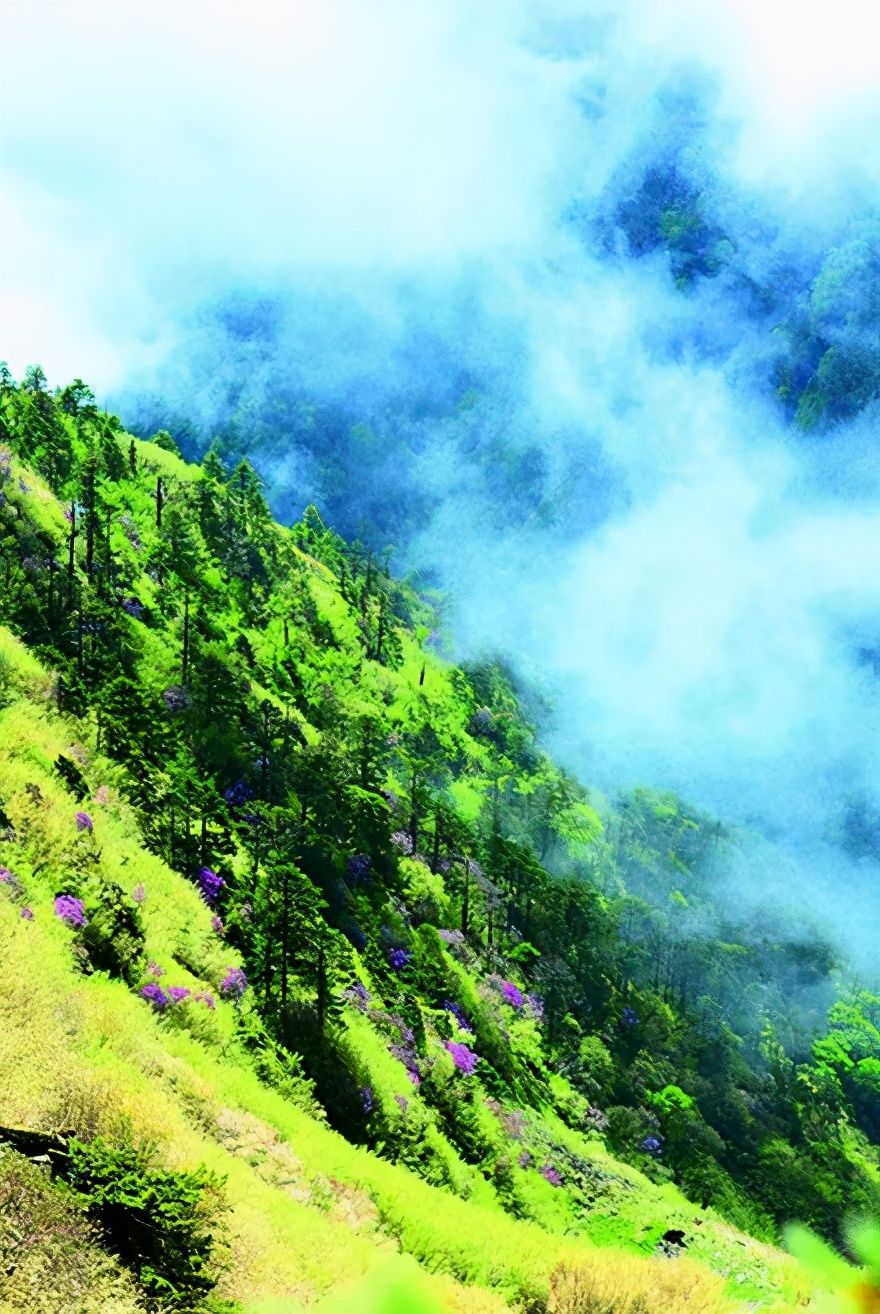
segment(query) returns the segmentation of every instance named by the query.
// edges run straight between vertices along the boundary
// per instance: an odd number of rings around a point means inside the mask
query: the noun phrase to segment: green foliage
[[[663,1115],[670,1116],[676,1113],[681,1113],[691,1109],[694,1103],[693,1097],[687,1094],[675,1085],[667,1085],[660,1091],[655,1093],[649,1097],[649,1102]]]
[[[777,362],[777,390],[799,427],[810,430],[852,417],[880,395],[880,351],[876,341],[878,248],[876,222],[855,225],[853,238],[830,251],[797,311],[783,327],[788,350]]]
[[[566,1135],[604,1139],[645,1176],[670,1181],[763,1236],[795,1214],[834,1235],[843,1199],[875,1199],[880,1007],[866,995],[836,998],[836,958],[818,936],[746,917],[717,897],[735,842],[722,825],[671,793],[642,788],[606,804],[552,762],[538,743],[536,699],[496,660],[454,670],[435,655],[439,615],[371,549],[341,540],[311,507],[290,530],[273,523],[257,471],[245,460],[229,472],[215,449],[199,468],[185,464],[170,441],[136,442],[100,411],[79,379],[53,397],[36,370],[19,385],[4,383],[0,408],[10,453],[0,461],[0,619],[53,669],[41,695],[104,763],[153,854],[175,870],[195,905],[208,899],[217,921],[170,926],[165,983],[191,995],[159,1009],[163,1033],[238,1055],[285,1102],[462,1197],[480,1193],[500,1207],[564,1229],[590,1201],[582,1151],[564,1151]],[[8,805],[21,881],[84,898],[88,919],[81,929],[57,928],[80,965],[142,989],[150,919],[164,917],[102,850],[101,833],[49,835],[44,795],[19,780]],[[680,178],[651,180],[651,226],[637,240],[670,251],[682,280],[711,274],[721,240]],[[62,739],[43,763],[52,787],[89,810],[105,781]],[[846,333],[854,331],[842,280],[828,272],[813,312]],[[18,668],[0,645],[0,699],[11,713],[36,673]],[[527,1148],[509,1110],[530,1121],[558,1115],[553,1131]],[[244,973],[225,1014],[195,996],[219,992],[230,968]],[[475,1057],[473,1071],[455,1070],[447,1046],[465,1046]]]
[[[599,1035],[586,1035],[580,1041],[578,1047],[578,1056],[579,1068],[575,1079],[587,1094],[599,1101],[603,1101],[613,1089],[616,1067],[613,1056]]]
[[[191,1314],[210,1309],[209,1296],[217,1282],[218,1228],[222,1214],[221,1182],[205,1170],[188,1173],[158,1168],[150,1151],[133,1145],[113,1146],[99,1139],[88,1143],[72,1140],[64,1174],[101,1230],[107,1246],[133,1272],[146,1295],[149,1308]]]
[[[87,884],[90,913],[87,924],[80,933],[80,941],[86,952],[91,968],[120,977],[133,986],[141,976],[144,934],[139,913],[130,896],[117,883],[105,878],[97,878]]]

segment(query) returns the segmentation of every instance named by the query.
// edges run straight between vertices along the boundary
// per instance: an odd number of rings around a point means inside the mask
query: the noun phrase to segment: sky
[[[672,150],[701,189],[749,279],[782,269],[806,288],[830,251],[850,240],[880,181],[880,9],[865,0],[839,0],[834,8],[785,0],[363,0],[168,4],[0,0],[6,59],[0,98],[0,350],[17,374],[39,359],[55,383],[80,375],[126,419],[146,391],[209,428],[222,420],[230,381],[245,376],[248,400],[258,410],[295,382],[304,396],[388,417],[386,482],[393,486],[403,464],[430,496],[431,514],[401,548],[401,565],[430,571],[452,594],[456,650],[467,657],[492,644],[557,700],[551,744],[576,771],[610,791],[646,779],[681,791],[735,823],[756,825],[798,851],[809,896],[836,914],[841,882],[869,885],[875,867],[848,863],[836,842],[849,800],[880,806],[877,680],[856,654],[880,641],[880,496],[876,405],[837,426],[832,439],[798,437],[758,383],[773,342],[728,278],[702,280],[683,296],[661,252],[633,261],[595,235],[653,160]],[[271,496],[284,508],[315,496],[313,454],[284,429],[260,453]],[[528,447],[546,472],[554,510],[498,516],[504,454]],[[260,324],[245,334],[215,309],[251,296]],[[460,376],[483,398],[474,409],[446,396]],[[490,431],[500,456],[470,459]],[[687,91],[695,109],[669,110]]]
[[[182,306],[226,275],[319,268],[331,279],[343,270],[522,256],[552,223],[570,161],[559,145],[573,133],[571,92],[591,64],[607,57],[599,76],[623,90],[618,125],[602,150],[620,149],[653,83],[679,61],[696,60],[720,80],[720,112],[739,122],[738,165],[745,174],[803,195],[804,171],[839,174],[846,162],[877,165],[877,134],[853,130],[855,110],[876,106],[880,80],[880,15],[870,0],[841,0],[834,8],[789,0],[630,0],[626,3],[484,0],[477,13],[464,0],[279,2],[178,4],[3,0],[4,45],[12,52],[0,89],[0,233],[7,256],[0,286],[0,336],[15,367],[38,356],[54,378],[84,372],[99,389],[120,384],[145,353],[167,351]],[[561,34],[571,53],[537,60],[523,45],[543,25]],[[596,32],[614,32],[597,57]]]

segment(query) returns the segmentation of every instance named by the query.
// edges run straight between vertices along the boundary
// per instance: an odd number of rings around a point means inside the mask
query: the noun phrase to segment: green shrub
[[[448,1071],[450,1064],[436,1063],[423,1083],[422,1093],[439,1113],[444,1131],[457,1148],[467,1163],[480,1164],[494,1160],[503,1149],[503,1142],[494,1118],[489,1114],[481,1100],[479,1087],[469,1085]]]
[[[752,1200],[717,1161],[707,1154],[694,1154],[677,1175],[677,1179],[685,1194],[704,1208],[713,1207],[730,1223],[753,1236],[772,1243],[777,1239],[777,1228],[772,1218],[756,1201]]]
[[[587,1035],[580,1042],[578,1050],[578,1068],[575,1079],[580,1087],[594,1100],[601,1101],[606,1098],[613,1086],[616,1071],[614,1058],[600,1037],[596,1035]]]
[[[206,1305],[219,1276],[218,1245],[215,1236],[222,1214],[221,1180],[202,1168],[192,1173],[159,1168],[150,1149],[133,1145],[112,1146],[100,1138],[87,1142],[72,1140],[65,1175],[85,1204],[89,1217],[97,1224],[109,1249],[132,1271],[144,1291],[149,1309],[192,1314],[220,1305]]]
[[[103,877],[88,886],[88,921],[79,934],[79,939],[88,956],[88,962],[94,970],[104,971],[133,985],[140,980],[144,941],[144,934],[138,910],[118,884]]]

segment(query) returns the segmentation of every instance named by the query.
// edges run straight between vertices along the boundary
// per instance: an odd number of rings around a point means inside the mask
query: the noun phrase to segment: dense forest
[[[547,1232],[645,1252],[681,1246],[731,1279],[725,1224],[772,1247],[788,1221],[801,1221],[839,1246],[847,1215],[880,1211],[880,985],[856,976],[808,921],[798,926],[721,897],[747,835],[650,786],[605,799],[559,768],[544,751],[536,699],[496,657],[457,667],[444,660],[438,599],[422,594],[369,547],[340,538],[312,505],[288,528],[272,519],[258,472],[245,459],[228,469],[215,448],[197,465],[185,463],[168,433],[135,440],[79,380],[53,391],[38,366],[17,383],[4,366],[0,373],[0,659],[6,763],[0,771],[0,934],[20,948],[47,923],[72,974],[128,995],[143,1022],[241,1065],[302,1115],[442,1191]],[[25,1093],[3,1121],[77,1134],[61,1176],[116,1255],[134,1244],[119,1220],[124,1181],[146,1182],[169,1218],[222,1185],[195,1164],[188,1175],[150,1165],[148,1147],[90,1117],[33,1117]],[[157,1309],[218,1309],[205,1231],[183,1229],[162,1254],[134,1262],[135,1300]],[[18,762],[25,706],[64,743],[57,753],[40,747],[30,776]],[[509,1289],[528,1309],[596,1310],[557,1280],[555,1306],[524,1280]],[[104,817],[121,809],[145,856],[118,858]],[[152,884],[150,862],[185,886],[181,927]],[[774,1295],[766,1269],[737,1273],[742,1295],[765,1301]],[[429,1268],[503,1290],[510,1276],[481,1278],[422,1255]],[[55,796],[72,800],[68,823],[55,819]],[[12,1169],[0,1156],[0,1206]]]

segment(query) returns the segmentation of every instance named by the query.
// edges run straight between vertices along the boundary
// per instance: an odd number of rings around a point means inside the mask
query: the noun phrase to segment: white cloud
[[[461,599],[460,633],[467,641],[500,640],[564,688],[573,757],[603,759],[612,774],[661,778],[741,813],[761,803],[790,818],[807,813],[836,771],[862,781],[876,749],[875,696],[853,665],[841,634],[870,633],[880,602],[873,564],[880,557],[874,497],[855,507],[841,494],[850,471],[870,465],[870,435],[851,432],[832,487],[819,488],[827,455],[794,450],[770,412],[733,386],[723,367],[695,363],[692,349],[670,350],[673,336],[700,317],[734,341],[751,330],[703,292],[685,301],[671,286],[661,258],[626,269],[594,259],[558,222],[572,197],[594,199],[630,152],[656,149],[653,93],[695,59],[719,80],[719,106],[700,149],[719,152],[722,187],[735,188],[727,164],[775,189],[774,205],[792,233],[851,205],[859,172],[879,179],[880,10],[848,0],[828,10],[792,0],[479,0],[315,0],[239,2],[0,2],[7,59],[0,88],[0,348],[18,367],[40,358],[56,379],[78,374],[107,390],[145,359],[160,362],[201,302],[226,285],[260,280],[296,290],[315,341],[309,380],[330,387],[333,373],[392,370],[412,315],[451,338],[459,329],[442,293],[464,284],[494,329],[472,351],[506,379],[555,470],[595,446],[613,476],[618,498],[604,529],[563,542],[484,525],[479,492],[441,444],[424,459],[424,479],[447,498],[429,533],[429,556],[451,544],[445,568]],[[774,255],[746,231],[742,254],[757,266]],[[590,497],[590,473],[560,496]]]

